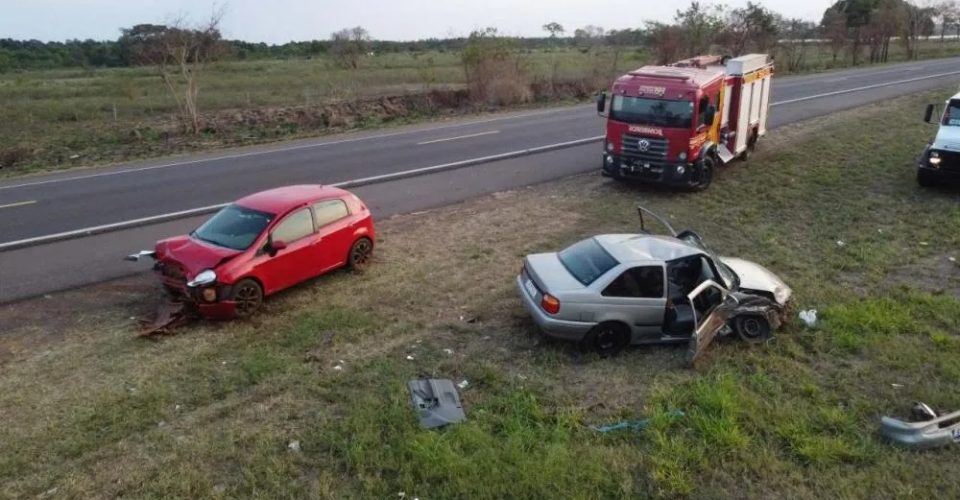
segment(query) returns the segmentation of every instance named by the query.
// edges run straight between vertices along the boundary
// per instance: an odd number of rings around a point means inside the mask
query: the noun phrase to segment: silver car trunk
[[[525,258],[524,265],[528,273],[540,290],[547,293],[557,293],[563,291],[582,290],[585,286],[572,276],[559,259],[557,253],[532,254]]]

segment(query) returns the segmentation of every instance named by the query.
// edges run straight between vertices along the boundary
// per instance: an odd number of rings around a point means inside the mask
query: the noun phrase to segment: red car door
[[[345,265],[352,242],[352,224],[353,218],[349,213],[346,203],[341,199],[329,199],[316,202],[313,206],[319,236],[322,240],[322,254],[320,258],[322,266],[320,273]]]
[[[320,259],[321,249],[321,240],[317,237],[312,212],[309,207],[304,207],[283,218],[272,230],[268,241],[284,243],[287,247],[277,251],[272,255],[268,252],[258,257],[261,261],[254,272],[264,283],[266,293],[274,293],[319,274],[322,264]]]

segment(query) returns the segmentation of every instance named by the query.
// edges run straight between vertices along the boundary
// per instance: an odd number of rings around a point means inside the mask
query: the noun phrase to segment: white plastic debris
[[[454,351],[452,349],[446,348],[443,350],[445,354],[449,355],[453,355],[454,353]]]
[[[333,367],[333,370],[337,371],[341,371],[343,370],[343,366],[338,364]]]
[[[178,411],[181,409],[181,405],[180,404],[176,404],[175,406],[175,410]]]
[[[295,440],[296,441],[291,441],[288,445],[288,449],[292,451],[298,452],[301,451],[300,442]]]
[[[927,242],[920,242],[919,244],[922,246],[927,246],[930,244]]]
[[[948,257],[948,260],[953,263],[956,263],[957,261],[956,257],[950,256],[952,257]]]
[[[413,355],[409,355],[405,358],[410,361],[416,360],[415,359],[415,357]]]
[[[812,328],[816,326],[817,320],[817,309],[812,309],[810,310],[804,310],[799,313],[799,318],[804,322],[806,326]]]
[[[847,244],[842,240],[837,240],[836,243],[838,247],[843,247]]]
[[[159,421],[157,425],[158,425],[159,428],[162,428],[166,426],[168,424],[164,421]]]
[[[467,380],[463,380],[463,381],[457,384],[457,387],[462,390],[467,388],[469,386],[469,382]]]
[[[904,387],[903,384],[896,383],[892,383],[891,386],[894,388],[900,388]]]
[[[400,493],[399,491],[397,496],[400,498],[405,498],[406,494],[405,492],[401,491]]]

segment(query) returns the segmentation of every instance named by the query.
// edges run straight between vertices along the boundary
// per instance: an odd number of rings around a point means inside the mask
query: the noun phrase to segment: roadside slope
[[[381,223],[377,262],[366,274],[340,273],[305,284],[268,302],[265,313],[250,322],[196,325],[153,343],[132,338],[133,315],[149,312],[156,290],[145,276],[0,307],[0,364],[0,443],[0,495],[25,496],[52,490],[67,496],[348,496],[493,497],[770,496],[800,498],[935,495],[959,489],[957,454],[899,452],[879,441],[875,431],[879,415],[906,412],[917,398],[944,410],[960,408],[953,381],[960,375],[960,268],[949,259],[960,245],[960,210],[955,192],[918,189],[913,179],[912,160],[931,130],[907,118],[943,92],[902,98],[775,131],[751,162],[725,168],[710,191],[693,195],[638,188],[587,175],[500,193],[430,212],[396,217]],[[682,348],[636,348],[615,359],[580,358],[568,345],[541,341],[517,301],[512,280],[525,253],[555,249],[592,233],[633,230],[638,200],[681,226],[694,228],[721,253],[753,259],[778,272],[794,287],[800,308],[819,308],[824,321],[817,331],[791,324],[772,344],[755,350],[735,342],[716,344],[700,373],[684,369]],[[420,431],[409,405],[404,382],[423,374],[464,380],[468,422],[441,432]],[[598,435],[585,426],[654,415],[654,427],[642,433]],[[680,419],[666,417],[674,408],[686,412]],[[889,127],[892,116],[907,125]]]

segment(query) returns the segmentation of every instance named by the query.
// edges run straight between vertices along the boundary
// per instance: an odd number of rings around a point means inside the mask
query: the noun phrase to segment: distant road
[[[434,207],[490,192],[526,185],[599,168],[599,139],[604,129],[592,106],[576,106],[349,134],[182,157],[131,163],[115,167],[50,174],[0,182],[0,303],[135,273],[147,267],[119,261],[124,253],[152,246],[153,240],[194,228],[203,216],[166,220],[172,214],[225,203],[255,191],[293,183],[340,183],[363,180],[364,186],[352,189],[365,199],[379,217]],[[771,127],[775,127],[901,95],[960,83],[960,57],[774,79]],[[58,235],[134,225],[139,227],[14,249]],[[922,109],[914,116],[890,118],[900,120],[920,120]],[[389,181],[402,172],[422,175]]]

